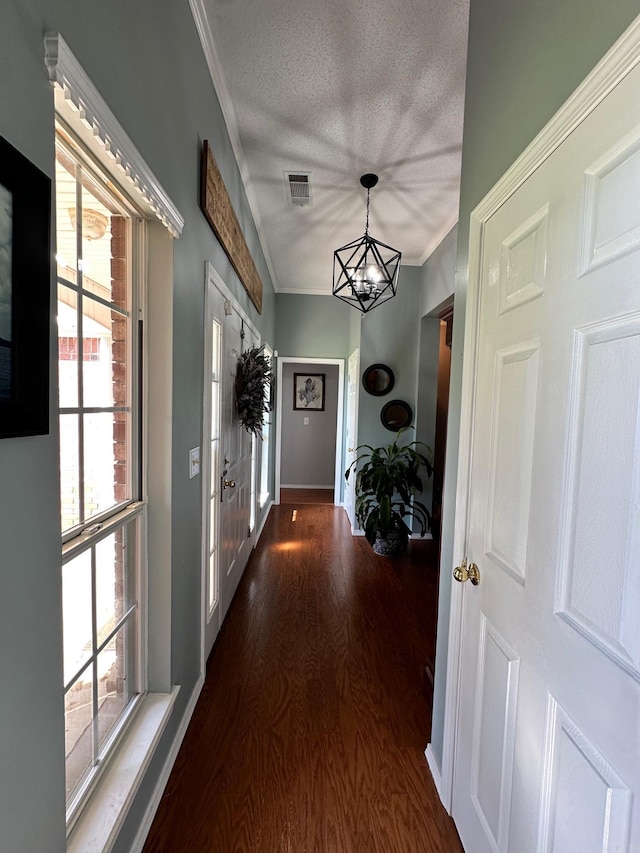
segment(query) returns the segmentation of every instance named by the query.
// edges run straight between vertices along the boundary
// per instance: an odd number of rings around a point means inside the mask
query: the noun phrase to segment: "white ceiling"
[[[276,290],[295,293],[331,293],[333,250],[364,234],[367,195],[359,181],[361,175],[374,171],[381,180],[371,192],[370,234],[403,252],[402,264],[421,265],[457,220],[459,191],[468,10],[468,0],[190,0],[218,93]],[[302,207],[288,203],[284,172],[311,172],[312,206]]]

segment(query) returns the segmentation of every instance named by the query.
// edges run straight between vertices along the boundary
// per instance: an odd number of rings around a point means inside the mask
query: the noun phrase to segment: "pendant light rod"
[[[378,176],[372,173],[368,173],[360,177],[360,183],[367,191],[366,225],[365,226],[365,237],[367,237],[369,233],[369,221],[370,199],[370,190],[378,184]]]

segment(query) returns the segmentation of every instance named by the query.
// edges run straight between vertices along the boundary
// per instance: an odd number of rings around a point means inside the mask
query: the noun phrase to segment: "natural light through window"
[[[141,521],[136,398],[138,381],[136,305],[136,293],[132,281],[133,211],[62,127],[58,129],[56,145],[56,188],[61,527],[63,538],[63,627],[67,813],[72,816],[140,692],[140,573]]]
[[[211,403],[210,440],[210,483],[209,506],[207,586],[208,616],[210,620],[218,600],[218,564],[219,558],[218,535],[218,514],[220,502],[220,493],[218,487],[218,465],[220,450],[220,410],[221,378],[220,374],[221,362],[221,330],[220,323],[214,318],[211,327],[211,357],[210,372],[211,376],[210,389]]]

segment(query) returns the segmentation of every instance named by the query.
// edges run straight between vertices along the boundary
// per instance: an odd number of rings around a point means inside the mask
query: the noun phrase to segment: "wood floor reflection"
[[[441,807],[423,755],[429,732],[430,707],[423,685],[424,663],[433,657],[436,581],[434,550],[429,543],[412,542],[409,556],[393,561],[376,556],[363,538],[352,538],[344,510],[329,505],[274,506],[208,663],[206,682],[145,845],[145,853],[381,853],[446,853],[462,851],[452,822]]]

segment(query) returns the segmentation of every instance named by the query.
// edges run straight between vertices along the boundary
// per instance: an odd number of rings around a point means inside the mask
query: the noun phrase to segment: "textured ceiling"
[[[381,180],[371,194],[370,235],[402,251],[404,264],[421,264],[457,219],[460,175],[468,0],[191,0],[234,145],[277,292],[331,293],[333,250],[365,233],[366,193],[358,181],[362,173],[375,172]],[[312,206],[291,206],[287,199],[284,172],[311,172]]]

